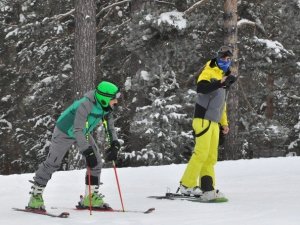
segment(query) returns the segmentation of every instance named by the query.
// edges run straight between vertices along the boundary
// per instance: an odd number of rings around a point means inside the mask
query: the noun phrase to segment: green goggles
[[[111,98],[112,99],[116,99],[120,98],[121,94],[120,92],[114,93],[116,94],[105,93],[97,89],[96,88],[96,92],[101,95],[107,97]]]

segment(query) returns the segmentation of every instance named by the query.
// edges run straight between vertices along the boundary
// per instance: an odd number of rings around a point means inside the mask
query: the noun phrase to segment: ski
[[[222,198],[219,198],[207,201],[201,200],[200,198],[198,199],[191,199],[188,201],[194,202],[209,203],[224,203],[230,201],[226,198],[224,197],[220,197]]]
[[[150,208],[144,211],[142,210],[126,210],[126,208],[123,212],[123,209],[114,209],[110,207],[108,209],[107,207],[103,208],[96,207],[92,207],[92,211],[95,212],[104,212],[121,213],[139,213],[148,214],[153,212],[154,210],[155,212],[155,208]],[[69,208],[67,209],[79,211],[89,210],[89,207],[77,207],[76,205],[76,208]],[[51,209],[57,209],[60,207],[51,207]],[[68,208],[64,208],[62,209],[66,209]]]
[[[62,218],[68,218],[70,214],[67,212],[63,212],[59,214],[55,214],[47,212],[46,210],[34,209],[27,208],[23,209],[19,208],[11,208],[16,211],[20,211],[30,213],[42,215],[51,217]]]
[[[148,196],[148,198],[160,199],[175,200],[185,200],[193,202],[210,203],[219,203],[228,202],[228,199],[224,197],[223,198],[213,199],[215,200],[205,201],[200,198],[202,197],[190,196],[185,195],[181,194],[168,192],[164,195],[158,196]]]
[[[156,210],[154,209],[156,208],[150,208],[144,211],[142,210],[125,210],[121,209],[105,208],[92,208],[92,211],[95,212],[109,212],[126,213],[141,213],[148,214]],[[74,210],[89,210],[88,206],[87,208],[77,208]]]

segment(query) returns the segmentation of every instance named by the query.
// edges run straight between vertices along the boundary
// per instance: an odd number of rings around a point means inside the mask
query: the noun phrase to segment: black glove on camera
[[[92,147],[90,145],[87,150],[86,148],[86,150],[82,152],[82,155],[85,156],[86,160],[86,165],[91,168],[93,168],[98,165],[97,159]]]
[[[119,149],[120,149],[120,144],[117,140],[113,140],[111,144],[111,147],[110,148],[106,150],[106,158],[105,156],[106,161],[116,161]]]
[[[222,83],[224,88],[229,88],[237,79],[235,76],[230,74],[230,75],[227,76],[226,80]]]

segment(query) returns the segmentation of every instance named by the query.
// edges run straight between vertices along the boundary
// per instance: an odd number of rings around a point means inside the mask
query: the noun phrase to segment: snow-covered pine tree
[[[148,98],[151,103],[142,107],[137,107],[134,121],[131,126],[131,131],[137,135],[145,144],[141,151],[134,151],[125,155],[129,157],[132,163],[134,162],[138,165],[154,165],[165,164],[182,161],[181,153],[184,146],[191,142],[192,138],[192,131],[185,131],[184,128],[188,127],[189,121],[186,113],[182,104],[177,104],[180,102],[179,85],[176,79],[176,74],[171,70],[163,71],[161,66],[161,71],[159,75],[149,73],[145,71],[140,72],[143,79],[151,79],[155,85],[151,87],[148,96]]]
[[[291,152],[295,152],[299,157],[300,153],[300,112],[299,114],[298,121],[296,125],[294,126],[294,130],[292,132],[297,138],[290,143],[288,147],[288,151]]]

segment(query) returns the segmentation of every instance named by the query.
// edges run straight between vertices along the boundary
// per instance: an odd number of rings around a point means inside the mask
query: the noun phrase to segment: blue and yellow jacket
[[[228,122],[227,118],[225,98],[226,98],[226,90],[221,86],[221,80],[225,74],[216,64],[216,59],[213,59],[207,62],[204,68],[200,74],[197,81],[197,95],[195,107],[194,118],[201,118],[205,119],[219,123],[223,126],[228,126]]]

